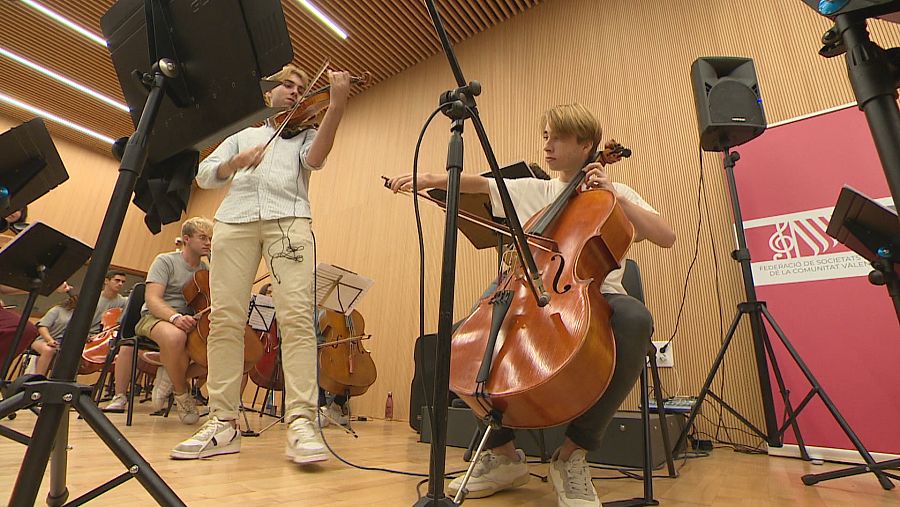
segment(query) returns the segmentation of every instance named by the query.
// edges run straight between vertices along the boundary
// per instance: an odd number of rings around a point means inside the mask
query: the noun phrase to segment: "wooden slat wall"
[[[614,177],[634,187],[673,223],[680,238],[674,249],[664,250],[641,243],[632,254],[642,267],[650,306],[656,319],[656,339],[667,339],[673,332],[688,268],[693,257],[698,219],[698,142],[689,67],[697,56],[749,56],[755,60],[770,123],[853,101],[842,59],[826,60],[818,57],[819,37],[829,24],[799,1],[762,0],[754,2],[686,0],[663,10],[657,0],[550,0],[456,47],[466,78],[480,80],[485,88],[479,105],[499,160],[542,160],[538,116],[550,105],[578,101],[595,111],[603,122],[605,133],[634,149],[634,157],[611,168]],[[380,415],[387,392],[393,391],[396,416],[407,417],[409,385],[413,370],[412,350],[418,327],[417,245],[411,201],[383,190],[379,176],[410,172],[415,142],[423,120],[436,104],[440,92],[454,85],[445,60],[437,55],[352,99],[326,170],[313,176],[312,191],[319,260],[352,269],[377,280],[361,308],[374,339],[369,344],[379,369],[379,381],[354,403],[359,414]],[[743,294],[738,265],[728,257],[734,243],[723,173],[716,154],[703,156],[708,212],[704,209],[697,264],[687,286],[687,300],[674,343],[677,370],[663,369],[664,387],[669,394],[697,394],[720,344],[722,326],[727,327]],[[748,324],[743,324],[717,383],[717,390],[758,425],[763,423]],[[475,251],[464,240],[460,243],[455,316],[462,316],[492,276],[494,254]],[[427,259],[426,330],[436,329],[443,214],[427,205],[423,211]],[[449,123],[441,116],[423,142],[421,169],[443,171]],[[472,128],[467,129],[466,172],[473,173],[486,168]],[[887,45],[900,43],[900,26],[875,22],[874,37]],[[192,212],[211,215],[214,199],[196,200]],[[755,446],[759,441],[731,431],[731,439]],[[704,412],[715,419],[712,403]],[[724,418],[728,425],[739,426],[731,417]]]
[[[282,4],[295,51],[295,64],[313,76],[327,58],[333,69],[347,69],[356,75],[369,70],[375,83],[382,81],[437,53],[441,47],[432,31],[430,19],[420,0],[313,2],[351,35],[347,40],[341,40],[316,20],[294,0],[283,0]],[[20,2],[0,1],[0,46],[124,103],[108,51],[103,47],[61,27]],[[114,138],[130,134],[134,129],[129,115],[61,85],[49,84],[50,79],[0,56],[0,91]],[[439,0],[451,39],[458,42],[507,19],[537,4],[541,0]],[[100,19],[115,0],[40,0],[43,5],[101,36]],[[104,142],[52,124],[53,133],[105,153],[110,148]],[[26,114],[15,108],[0,103],[0,114],[16,119],[25,119]]]

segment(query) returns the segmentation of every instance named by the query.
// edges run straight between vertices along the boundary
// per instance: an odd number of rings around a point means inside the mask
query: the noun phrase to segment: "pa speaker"
[[[747,58],[729,57],[701,57],[692,64],[691,73],[701,146],[705,151],[721,151],[744,143],[762,134],[766,127],[766,122],[753,61]]]

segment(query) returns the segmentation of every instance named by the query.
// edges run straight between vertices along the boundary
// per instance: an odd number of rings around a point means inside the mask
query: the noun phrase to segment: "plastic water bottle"
[[[267,396],[265,405],[264,412],[270,415],[274,416],[276,412],[276,408],[274,404],[274,391],[270,391]]]
[[[388,392],[385,407],[385,420],[391,421],[393,418],[393,403],[392,392]]]

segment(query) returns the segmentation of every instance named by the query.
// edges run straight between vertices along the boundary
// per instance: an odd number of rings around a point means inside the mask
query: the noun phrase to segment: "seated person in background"
[[[5,361],[7,353],[12,353],[15,357],[24,352],[38,337],[38,331],[35,325],[31,322],[27,322],[23,333],[19,341],[14,344],[15,333],[22,315],[5,308],[5,304],[0,300],[0,361]],[[23,291],[6,286],[0,285],[0,294],[21,294]],[[6,375],[10,372],[0,372],[0,374]]]
[[[209,255],[212,233],[212,221],[201,217],[195,217],[185,221],[182,225],[183,248],[182,252],[171,252],[158,255],[149,269],[146,281],[145,300],[141,318],[135,327],[135,335],[148,337],[159,346],[162,366],[158,369],[152,394],[153,409],[158,411],[166,406],[169,395],[174,392],[176,410],[182,423],[194,424],[200,419],[195,400],[189,388],[187,379],[205,375],[205,367],[190,362],[186,346],[188,335],[197,324],[183,295],[183,288],[197,271],[209,269],[207,264],[200,257]],[[128,355],[128,367],[117,367],[116,382],[117,397],[124,394],[130,382],[132,347],[122,347],[119,352],[119,360]]]
[[[76,294],[70,292],[69,297],[61,303],[52,307],[40,320],[36,325],[39,336],[31,345],[32,350],[39,354],[35,373],[46,376],[51,363],[62,343],[63,336],[77,304],[78,298]]]
[[[14,344],[15,333],[22,315],[5,308],[5,303],[0,300],[0,362],[4,361],[7,353],[11,352],[15,355],[22,354],[38,337],[38,330],[33,323],[27,322],[20,340]],[[0,233],[10,229],[16,234],[27,226],[27,206],[8,215],[0,221]],[[0,294],[7,295],[17,295],[26,294],[25,291],[0,284]],[[65,281],[56,291],[65,293],[71,288]],[[6,375],[10,372],[0,372],[0,374]]]
[[[127,279],[125,272],[112,270],[108,272],[105,277],[104,286],[101,292],[93,318],[90,330],[90,334],[96,334],[102,332],[102,316],[109,310],[115,308],[124,308],[128,299],[120,294],[120,293]]]

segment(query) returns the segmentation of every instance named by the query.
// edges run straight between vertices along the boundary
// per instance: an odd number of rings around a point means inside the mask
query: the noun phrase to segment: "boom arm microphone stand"
[[[480,94],[482,87],[476,82],[467,83],[449,41],[434,0],[426,0],[426,6],[459,88],[441,94],[440,102],[445,105],[443,112],[453,120],[447,158],[448,183],[446,201],[446,213],[436,351],[433,400],[434,410],[429,475],[429,487],[427,495],[416,502],[414,506],[454,506],[459,504],[444,495],[444,486],[449,385],[449,377],[455,282],[457,239],[457,215],[459,208],[460,181],[463,168],[463,133],[465,119],[471,119],[498,187],[504,210],[514,237],[513,243],[530,276],[535,295],[542,307],[549,302],[549,296],[544,289],[532,255],[527,247],[523,231],[502,178],[499,167],[480,119],[474,97]]]

